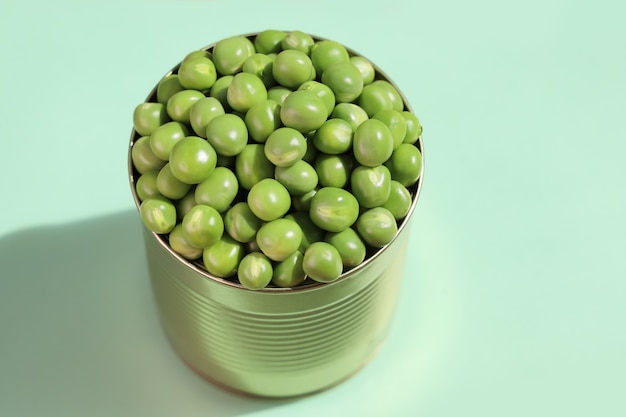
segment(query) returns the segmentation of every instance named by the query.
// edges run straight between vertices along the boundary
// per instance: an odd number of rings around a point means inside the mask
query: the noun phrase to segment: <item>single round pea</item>
[[[298,131],[292,128],[286,127],[282,127],[275,130],[268,136],[264,146],[264,151],[268,160],[278,167],[288,167],[301,160],[306,151],[307,145],[305,137]]]
[[[268,29],[258,33],[253,42],[256,52],[263,54],[276,53],[281,52],[282,48],[281,41],[285,38],[286,34],[284,31]]]
[[[314,78],[313,66],[309,57],[303,52],[296,50],[284,50],[277,54],[272,67],[272,73],[274,80],[283,86],[290,88],[295,88],[300,86],[301,84]]]
[[[349,60],[352,64],[356,66],[361,73],[363,80],[363,84],[366,85],[372,83],[374,80],[376,72],[371,62],[367,59],[361,56],[352,56]]]
[[[216,167],[217,155],[215,150],[205,139],[195,136],[189,136],[178,141],[172,149],[170,155],[170,169],[173,175],[179,180],[188,184],[197,184],[205,180]]]
[[[344,267],[349,268],[356,267],[364,261],[366,254],[366,246],[356,231],[352,228],[348,228],[340,232],[335,233],[331,232],[326,233],[324,240],[337,249],[341,257]]]
[[[422,156],[418,148],[411,144],[403,143],[395,150],[389,159],[385,164],[389,169],[391,173],[391,178],[399,182],[406,187],[408,187],[416,183],[421,174],[422,166]]]
[[[302,160],[298,160],[294,164],[285,167],[277,166],[275,169],[274,177],[279,182],[288,190],[291,195],[301,195],[311,191],[317,187],[319,179],[316,170],[308,163]]]
[[[241,188],[249,190],[258,182],[266,178],[273,178],[275,166],[266,158],[264,151],[264,146],[261,144],[247,144],[241,152],[237,155],[235,163],[235,172]]]
[[[156,182],[159,171],[147,171],[140,176],[136,181],[135,188],[137,196],[141,202],[142,201],[152,198],[164,197],[158,190]]]
[[[285,37],[281,40],[281,46],[283,50],[296,50],[303,53],[309,55],[311,48],[315,43],[312,37],[308,34],[297,30],[287,32]]]
[[[338,42],[330,40],[323,40],[315,43],[311,49],[311,54],[310,54],[314,67],[318,74],[322,74],[331,64],[342,62],[349,62],[349,54],[346,48]]]
[[[273,74],[273,65],[274,59],[270,56],[259,53],[255,53],[246,59],[243,64],[242,69],[243,72],[252,74],[261,79],[264,85],[268,88],[276,84]]]
[[[391,175],[387,167],[383,165],[374,167],[358,166],[352,171],[351,178],[351,191],[358,201],[361,207],[366,208],[371,208],[383,205],[389,198],[391,190]]]
[[[331,88],[324,84],[314,80],[310,80],[301,84],[298,88],[298,90],[311,92],[321,99],[327,109],[327,116],[330,115],[334,108],[336,103],[335,96]]]
[[[248,203],[243,201],[237,203],[227,211],[224,217],[225,230],[232,238],[242,243],[247,243],[254,239],[259,229],[262,225],[263,221],[254,215],[254,214],[250,209]]]
[[[180,82],[178,74],[169,74],[160,81],[157,86],[157,102],[161,103],[165,105],[171,96],[180,91],[185,89]]]
[[[295,221],[284,218],[280,218],[264,224],[258,231],[256,237],[257,244],[262,252],[269,258],[274,261],[282,261],[295,252],[300,246],[303,234],[301,228]]]
[[[202,91],[209,90],[215,82],[217,78],[217,74],[215,66],[211,59],[202,55],[193,55],[183,60],[178,70],[179,80],[180,84],[187,89],[192,89]]]
[[[314,189],[304,194],[296,196],[292,195],[292,206],[295,210],[300,211],[308,212],[310,210],[311,202],[313,197],[316,193],[318,189]]]
[[[158,171],[165,165],[166,161],[156,156],[150,146],[150,136],[143,136],[136,140],[133,145],[131,152],[131,158],[134,168],[141,174],[150,171]]]
[[[393,149],[396,149],[402,144],[407,132],[407,123],[405,117],[402,116],[401,112],[391,109],[389,110],[384,110],[377,113],[371,118],[375,119],[380,120],[388,126],[392,134],[393,140]]]
[[[179,199],[174,202],[176,209],[178,221],[182,221],[183,217],[188,212],[197,204],[195,200],[195,190],[193,186],[183,197]]]
[[[383,207],[376,207],[367,210],[360,215],[356,222],[356,228],[359,234],[364,241],[371,246],[378,248],[382,247],[391,242],[397,233],[397,224],[395,219],[390,211]]]
[[[324,230],[332,232],[339,232],[351,226],[356,220],[359,214],[359,205],[357,199],[348,191],[340,188],[332,187],[323,187],[316,192],[312,199],[309,214],[314,224]]]
[[[338,103],[347,102],[351,102],[361,95],[363,88],[363,79],[361,73],[358,68],[348,61],[346,62],[335,63],[327,67],[322,74],[322,82],[330,87],[333,92]]]
[[[239,190],[238,182],[234,173],[229,169],[225,167],[216,167],[207,178],[196,186],[194,195],[197,204],[204,204],[212,207],[221,213],[227,210],[235,199]]]
[[[296,222],[302,231],[302,240],[298,249],[303,253],[313,242],[322,241],[325,235],[325,231],[316,226],[310,218],[308,212],[302,211],[295,211],[284,216],[285,219],[289,219]]]
[[[262,220],[267,221],[271,221],[279,218],[288,212],[291,204],[290,196],[288,191],[284,186],[274,179],[270,178],[266,178],[253,185],[248,194],[247,201],[250,208],[255,215]]]
[[[211,88],[209,92],[209,96],[217,99],[222,105],[225,110],[226,111],[231,109],[227,99],[227,93],[228,89],[234,78],[234,75],[225,75],[220,77],[219,77]]]
[[[333,155],[321,153],[316,159],[314,163],[315,170],[318,174],[318,180],[320,185],[324,187],[332,187],[343,188],[349,183],[352,170],[354,166],[354,161],[352,156],[348,154]]]
[[[189,132],[187,126],[183,123],[171,121],[164,124],[156,129],[155,130],[150,137],[150,147],[155,156],[165,161],[169,160],[171,150],[177,142],[187,136]]]
[[[290,255],[285,259],[274,266],[273,270],[273,274],[271,282],[275,285],[282,288],[291,288],[300,285],[306,278],[303,268],[303,253],[298,250]]]
[[[224,108],[218,99],[214,97],[204,97],[195,102],[190,111],[190,124],[195,134],[206,139],[206,129],[210,121],[218,115],[226,114]]]
[[[315,242],[305,251],[303,259],[303,269],[307,276],[316,281],[324,283],[332,282],[339,278],[343,270],[342,258],[336,248],[327,242]]]
[[[222,237],[224,230],[224,225],[223,220],[219,212],[213,208],[202,204],[198,204],[192,208],[182,219],[183,234],[186,240],[192,245],[199,248],[205,248],[217,242]]]
[[[249,109],[244,118],[245,123],[250,136],[255,142],[264,143],[269,135],[283,125],[280,120],[280,105],[274,100],[269,99],[262,102],[256,103]]]
[[[174,176],[170,168],[170,163],[168,163],[158,172],[156,184],[157,184],[157,188],[162,195],[170,199],[175,200],[181,198],[190,190],[191,186],[190,184],[183,182]]]
[[[176,210],[172,202],[166,199],[160,198],[151,198],[142,202],[140,206],[140,215],[145,226],[151,231],[158,234],[163,234],[168,233],[176,226]]]
[[[312,141],[314,146],[320,151],[327,154],[340,154],[346,152],[351,148],[353,131],[349,123],[342,119],[328,119],[315,133]]]
[[[385,110],[393,110],[393,103],[391,97],[385,89],[379,85],[373,84],[364,86],[363,90],[357,101],[358,105],[363,108],[369,117],[372,117],[373,115]]]
[[[223,75],[231,75],[241,71],[244,61],[250,56],[255,53],[254,46],[248,38],[241,36],[235,36],[223,39],[216,43],[213,49],[213,61],[218,72]]]
[[[404,111],[400,113],[405,118],[407,125],[407,131],[405,136],[403,140],[403,144],[404,143],[414,144],[418,139],[422,132],[422,127],[418,118],[416,115],[408,111]]]
[[[268,99],[277,102],[281,107],[287,96],[294,91],[284,86],[276,85],[268,89]]]
[[[206,130],[206,140],[215,150],[218,154],[228,156],[234,156],[239,154],[247,144],[248,136],[247,128],[244,121],[236,115],[231,113],[227,113],[214,117],[208,124]]]
[[[190,112],[193,105],[200,99],[205,97],[202,92],[195,90],[183,90],[174,94],[168,101],[166,105],[168,115],[172,120],[183,123],[189,124],[190,120]]]
[[[407,188],[397,181],[393,180],[390,183],[390,195],[388,200],[382,206],[390,211],[396,220],[402,220],[408,213],[412,203],[412,197]]]
[[[273,274],[273,269],[271,261],[266,256],[260,252],[251,252],[244,256],[239,265],[237,272],[239,282],[246,288],[252,290],[258,290],[266,287],[271,281]]]
[[[235,275],[242,259],[244,255],[244,249],[241,243],[237,242],[229,236],[225,234],[218,241],[204,249],[202,255],[204,265],[209,273],[221,278],[227,278]]]
[[[341,119],[349,123],[353,131],[365,121],[369,118],[366,112],[359,106],[353,103],[340,103],[335,106],[332,112],[330,118],[336,118]]]
[[[391,132],[387,126],[382,121],[375,119],[368,119],[360,125],[355,131],[353,138],[353,153],[356,160],[362,165],[371,167],[381,165],[392,155],[393,149],[393,137]]]
[[[235,110],[241,112],[246,112],[255,104],[267,100],[267,89],[260,78],[253,74],[243,72],[235,75],[227,90],[227,100],[230,107]]]
[[[383,80],[377,80],[371,83],[382,88],[386,91],[390,98],[393,106],[392,108],[397,111],[404,111],[404,103],[402,98],[400,94],[394,85],[392,85],[389,81]]]
[[[286,97],[280,111],[281,120],[284,126],[291,127],[303,133],[307,133],[316,130],[323,124],[327,117],[327,109],[323,101],[312,92],[299,90],[293,92]]]
[[[159,103],[146,102],[138,105],[135,109],[133,115],[133,122],[135,131],[142,136],[149,136],[158,127],[169,121],[169,117],[166,108],[163,104]]]
[[[169,234],[168,239],[169,244],[173,251],[177,253],[187,260],[195,260],[201,257],[203,252],[203,248],[197,248],[192,245],[184,238],[181,224],[177,224],[172,230]]]

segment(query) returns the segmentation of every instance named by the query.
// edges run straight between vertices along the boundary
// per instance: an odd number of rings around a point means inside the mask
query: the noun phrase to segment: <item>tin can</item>
[[[161,324],[174,350],[189,367],[209,381],[229,390],[253,396],[283,398],[310,394],[336,385],[359,371],[379,350],[387,334],[394,312],[398,293],[404,273],[404,262],[411,221],[422,183],[422,174],[411,189],[412,203],[408,214],[399,226],[397,235],[390,243],[332,283],[313,283],[291,288],[270,287],[255,291],[246,289],[239,283],[211,275],[198,263],[190,262],[173,251],[162,237],[143,228],[145,247],[151,284]],[[133,129],[128,157],[131,188],[136,206],[141,206],[135,190],[136,173],[133,169],[130,150],[138,136]],[[402,94],[398,88],[378,67],[374,66],[378,77],[390,82]],[[145,100],[154,100],[156,87]],[[415,145],[423,152],[421,136]],[[406,98],[402,96],[406,110],[411,110]],[[203,49],[210,51],[214,44]],[[176,71],[176,66],[166,75]],[[351,55],[359,55],[349,49]]]

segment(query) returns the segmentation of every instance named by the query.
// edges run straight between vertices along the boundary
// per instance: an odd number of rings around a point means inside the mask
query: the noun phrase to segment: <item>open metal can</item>
[[[359,371],[376,353],[385,339],[395,308],[398,293],[404,273],[404,263],[411,221],[422,183],[422,172],[416,184],[409,188],[413,200],[409,212],[400,225],[394,239],[359,265],[341,275],[336,281],[329,283],[311,283],[292,288],[269,287],[259,290],[248,290],[237,282],[211,275],[198,263],[188,261],[173,251],[163,237],[144,228],[144,238],[148,267],[155,301],[162,326],[173,348],[186,364],[201,376],[217,385],[233,391],[260,397],[291,397],[313,393],[336,385]],[[132,146],[139,136],[133,129],[128,156],[131,190],[138,209],[141,203],[134,188],[138,173],[134,171],[131,155]],[[378,78],[394,83],[378,68],[374,66]],[[156,87],[145,100],[154,101]],[[421,136],[415,145],[423,153]],[[405,109],[412,110],[403,95]],[[203,49],[211,52],[214,44]],[[166,76],[178,70],[176,65]],[[351,55],[360,55],[348,48]]]

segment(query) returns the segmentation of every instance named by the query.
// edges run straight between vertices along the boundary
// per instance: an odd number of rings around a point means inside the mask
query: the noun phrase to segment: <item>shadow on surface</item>
[[[226,392],[206,382],[186,367],[173,352],[161,330],[152,299],[139,218],[133,210],[75,223],[24,230],[0,238],[0,414],[9,415],[170,416],[175,415],[236,416],[281,404],[281,402],[247,398]]]

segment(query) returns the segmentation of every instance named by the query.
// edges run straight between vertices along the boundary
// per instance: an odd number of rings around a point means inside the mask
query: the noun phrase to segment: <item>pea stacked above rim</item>
[[[335,41],[315,37],[300,31],[265,30],[256,34],[229,37],[203,49],[191,52],[159,81],[149,97],[134,110],[130,153],[131,183],[144,225],[162,239],[174,253],[217,278],[238,282],[247,289],[300,287],[308,282],[327,283],[358,267],[391,242],[414,206],[422,173],[421,126],[418,117],[412,112],[394,84],[370,61]]]

